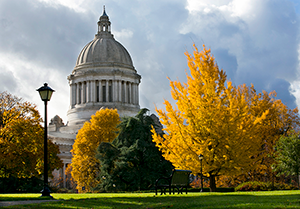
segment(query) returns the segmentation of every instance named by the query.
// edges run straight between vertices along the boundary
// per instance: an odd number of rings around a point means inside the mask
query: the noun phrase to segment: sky
[[[69,97],[70,89],[67,78],[75,67],[77,57],[85,45],[92,40],[97,32],[97,22],[102,14],[104,4],[111,23],[111,30],[116,40],[124,46],[130,54],[135,68],[142,77],[139,88],[140,94],[140,107],[150,109],[151,113],[155,113],[155,107],[164,108],[164,99],[172,101],[168,77],[172,80],[186,81],[187,60],[184,54],[186,51],[193,53],[193,43],[201,50],[203,44],[210,48],[220,69],[226,70],[227,78],[237,86],[244,83],[248,85],[253,84],[258,93],[264,90],[268,92],[275,90],[279,99],[290,108],[300,107],[299,55],[300,51],[299,30],[300,5],[299,0],[166,0],[23,0],[0,0],[0,92],[6,91],[36,105],[43,117],[44,111],[44,104],[41,100],[36,90],[46,82],[55,90],[51,100],[48,104],[48,119],[58,114],[66,124],[70,101]]]

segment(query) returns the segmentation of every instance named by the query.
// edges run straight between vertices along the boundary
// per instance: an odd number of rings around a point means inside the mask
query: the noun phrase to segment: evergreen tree
[[[299,190],[300,188],[299,176],[300,174],[300,142],[299,133],[295,132],[296,131],[291,131],[288,136],[282,136],[276,144],[276,148],[277,150],[275,153],[275,157],[276,163],[274,164],[275,168],[275,171],[278,171],[278,174],[285,174],[295,176],[298,188]]]
[[[167,175],[171,173],[172,168],[172,164],[164,159],[161,153],[152,141],[151,127],[157,127],[157,126],[151,116],[146,115],[147,109],[143,109],[134,117],[126,117],[122,119],[122,121],[118,127],[119,131],[119,134],[115,140],[111,143],[101,143],[98,149],[98,153],[97,157],[101,163],[101,171],[99,175],[99,180],[102,182],[94,189],[102,191],[125,190],[131,190],[129,191],[137,190],[150,189],[154,184],[156,179],[163,175]]]

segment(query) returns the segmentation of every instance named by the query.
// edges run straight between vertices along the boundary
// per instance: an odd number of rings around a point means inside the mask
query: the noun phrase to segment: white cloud
[[[85,0],[39,0],[37,1],[43,2],[47,4],[51,7],[58,7],[56,6],[60,5],[73,9],[78,12],[85,12],[87,11],[83,8],[81,6],[84,1]]]
[[[125,39],[132,38],[133,34],[133,32],[131,30],[127,29],[123,29],[119,32],[120,31],[114,31],[115,38],[116,37],[120,38],[118,39],[123,39],[123,38]]]

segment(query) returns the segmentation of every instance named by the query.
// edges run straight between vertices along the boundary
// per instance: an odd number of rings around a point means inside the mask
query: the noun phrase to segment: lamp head
[[[203,160],[203,157],[205,157],[201,154],[198,156],[199,160]]]
[[[44,86],[43,86],[36,90],[39,92],[39,93],[42,100],[43,101],[50,101],[52,94],[55,91],[49,87],[47,83],[44,83]]]

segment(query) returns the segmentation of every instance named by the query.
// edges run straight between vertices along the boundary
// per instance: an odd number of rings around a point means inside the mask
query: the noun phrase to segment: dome
[[[77,59],[75,69],[83,67],[108,66],[116,66],[134,69],[133,65],[132,60],[128,52],[120,43],[116,41],[111,33],[110,28],[111,22],[110,24],[109,18],[106,13],[104,8],[103,13],[98,22],[98,32],[95,36],[95,38],[84,47],[80,53]]]
[[[125,67],[132,67],[133,65],[132,60],[129,54],[125,48],[111,36],[107,36],[101,35],[100,36],[96,35],[95,39],[86,45],[82,50],[79,55],[77,59],[76,66],[84,65],[88,64],[97,65],[113,63],[116,65],[125,65]]]

